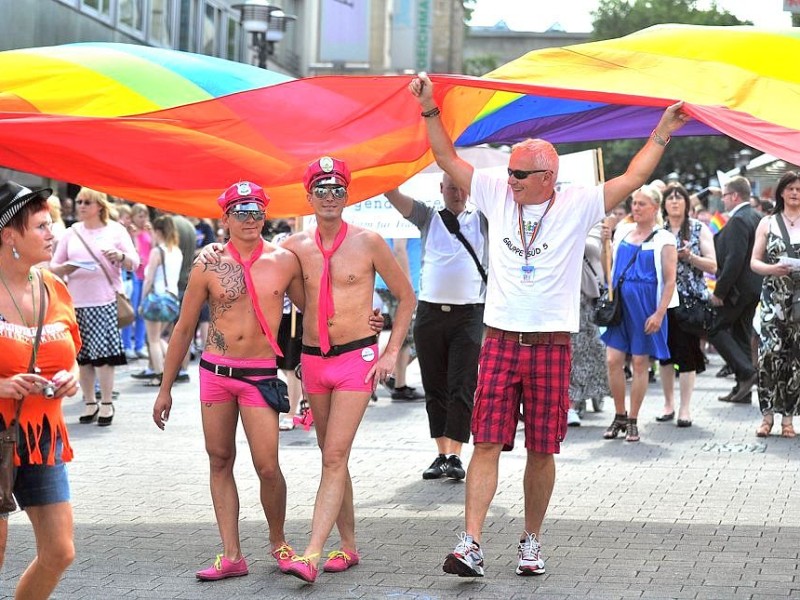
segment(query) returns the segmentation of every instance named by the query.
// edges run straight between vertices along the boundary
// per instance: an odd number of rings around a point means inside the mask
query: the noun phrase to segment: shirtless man
[[[319,446],[322,453],[322,474],[313,513],[311,538],[302,556],[294,556],[286,572],[308,582],[316,580],[320,555],[335,523],[340,533],[341,548],[330,553],[324,567],[326,572],[341,572],[358,563],[352,485],[347,463],[355,435],[376,384],[392,372],[410,322],[415,303],[414,290],[385,242],[378,234],[343,222],[342,213],[347,201],[347,190],[351,177],[345,162],[323,156],[308,167],[304,180],[308,200],[316,216],[318,227],[290,236],[282,245],[297,256],[302,267],[305,295],[302,360],[303,381],[314,416]],[[378,357],[377,338],[366,324],[371,313],[375,274],[377,270],[399,302],[390,339],[382,355]]]
[[[278,412],[269,407],[256,386],[233,378],[242,376],[254,380],[275,378],[277,373],[273,332],[277,332],[281,318],[284,292],[288,293],[293,302],[302,308],[304,298],[300,266],[295,254],[263,241],[260,235],[269,199],[262,188],[247,181],[230,186],[217,200],[224,212],[222,222],[230,230],[230,242],[224,246],[220,260],[212,264],[194,263],[179,317],[166,353],[162,382],[153,410],[153,420],[163,431],[172,405],[171,389],[194,334],[201,308],[207,300],[210,306],[210,324],[206,347],[200,362],[200,392],[203,429],[210,466],[210,488],[223,549],[214,564],[195,573],[198,579],[206,581],[246,575],[249,569],[241,551],[238,528],[239,500],[233,473],[236,430],[240,413],[260,485],[261,502],[268,522],[272,553],[282,570],[291,563],[292,550],[285,540],[286,483],[278,462]],[[253,280],[258,281],[258,293],[254,294]]]

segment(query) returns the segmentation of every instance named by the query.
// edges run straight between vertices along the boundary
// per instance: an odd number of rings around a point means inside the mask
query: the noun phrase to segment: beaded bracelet
[[[421,116],[424,118],[428,118],[437,116],[441,114],[440,108],[437,106],[432,109],[425,111],[421,112]]]

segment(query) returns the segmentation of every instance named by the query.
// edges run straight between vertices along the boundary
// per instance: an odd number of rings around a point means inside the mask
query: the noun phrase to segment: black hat
[[[52,189],[48,188],[44,188],[33,191],[12,181],[4,181],[0,180],[0,229],[4,228],[23,207],[32,200],[43,199],[47,199],[52,193]]]

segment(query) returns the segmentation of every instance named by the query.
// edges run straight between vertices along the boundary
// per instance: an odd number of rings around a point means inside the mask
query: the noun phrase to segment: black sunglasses
[[[526,179],[528,176],[539,173],[546,173],[551,171],[547,169],[530,170],[530,171],[515,169],[508,168],[507,171],[509,176],[513,176],[515,179],[522,180]]]
[[[265,212],[256,210],[243,210],[239,211],[231,211],[227,214],[234,217],[238,221],[244,223],[250,218],[254,221],[261,221],[265,219]]]
[[[313,194],[318,199],[325,199],[330,193],[334,199],[339,200],[345,198],[346,194],[346,188],[343,186],[335,186],[327,187],[319,186],[313,188]]]

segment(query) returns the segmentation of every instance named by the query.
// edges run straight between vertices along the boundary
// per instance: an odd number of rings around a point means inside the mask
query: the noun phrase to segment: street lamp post
[[[279,6],[272,5],[266,0],[246,0],[242,3],[233,5],[232,8],[240,10],[242,27],[245,32],[251,34],[252,44],[257,54],[259,67],[266,69],[268,58],[274,51],[274,44],[282,40],[286,31],[288,22],[295,20],[297,16],[285,14]]]

